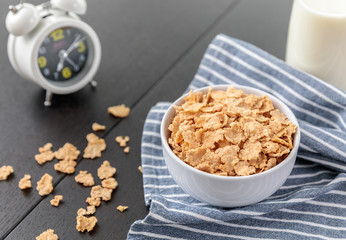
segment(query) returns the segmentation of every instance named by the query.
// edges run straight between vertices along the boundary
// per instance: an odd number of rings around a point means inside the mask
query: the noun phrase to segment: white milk
[[[297,68],[312,74],[346,91],[346,0],[295,0],[293,5],[288,35],[286,54],[286,59],[287,63]]]

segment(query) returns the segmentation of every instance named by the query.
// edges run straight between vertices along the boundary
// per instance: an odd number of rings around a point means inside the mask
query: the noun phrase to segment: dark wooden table
[[[0,1],[1,22],[0,27],[0,83],[0,165],[12,165],[15,173],[6,181],[0,181],[0,239],[12,240],[33,239],[48,228],[54,229],[61,239],[125,239],[131,224],[135,221],[144,218],[149,211],[144,203],[142,177],[137,168],[141,163],[140,154],[140,147],[143,124],[150,107],[159,101],[171,101],[181,95],[191,81],[208,44],[220,32],[250,42],[282,59],[284,58],[288,24],[292,1],[286,0],[263,0],[259,1],[243,0],[100,0],[88,1],[88,12],[82,18],[94,28],[98,34],[102,45],[102,63],[95,78],[98,82],[97,89],[88,86],[77,92],[69,95],[54,95],[52,106],[48,108],[43,106],[45,92],[39,87],[20,78],[11,67],[7,57],[6,47],[8,34],[5,27],[5,19],[9,3],[16,5],[16,1]],[[92,131],[91,126],[94,121],[107,125],[107,131],[96,133],[107,141],[107,148],[102,157],[94,160],[79,158],[76,173],[82,170],[91,171],[98,185],[97,169],[104,160],[109,160],[117,169],[116,178],[119,184],[118,188],[113,193],[111,201],[102,203],[95,215],[99,219],[96,227],[91,233],[81,233],[76,230],[76,212],[81,207],[86,207],[85,199],[90,195],[90,189],[77,184],[74,179],[75,174],[69,175],[56,172],[53,167],[56,160],[39,166],[34,159],[39,147],[48,142],[52,142],[55,150],[68,141],[83,151],[86,145],[85,136]],[[39,196],[36,190],[36,183],[45,172],[53,176],[54,191],[46,197]],[[106,107],[123,103],[132,108],[130,117],[121,120],[110,116]],[[128,135],[131,139],[129,144],[131,151],[127,156],[113,139],[119,135]],[[18,188],[18,182],[26,174],[31,174],[33,187],[30,191],[23,191]],[[58,193],[64,196],[63,203],[57,208],[51,206],[49,201]],[[129,209],[121,214],[115,209],[119,204],[128,205]],[[30,0],[35,5],[44,1]]]

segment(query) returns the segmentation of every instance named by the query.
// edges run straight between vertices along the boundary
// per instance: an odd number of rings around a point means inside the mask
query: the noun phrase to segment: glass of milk
[[[346,91],[346,0],[294,0],[291,16],[288,34],[286,54],[286,62],[294,67],[309,73]]]

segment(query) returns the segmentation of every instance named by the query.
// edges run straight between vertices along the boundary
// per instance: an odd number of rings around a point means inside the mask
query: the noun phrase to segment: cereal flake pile
[[[87,171],[82,171],[77,175],[75,177],[75,181],[82,184],[87,187],[92,185],[90,196],[86,199],[86,203],[88,203],[87,209],[81,208],[77,211],[77,215],[76,220],[77,222],[76,229],[81,232],[87,231],[89,232],[93,230],[98,220],[95,216],[87,217],[87,215],[93,215],[96,211],[96,207],[99,207],[101,203],[101,200],[106,201],[111,200],[113,190],[117,188],[118,184],[113,175],[116,173],[116,168],[110,165],[109,161],[105,160],[98,169],[97,172],[98,177],[102,180],[102,186],[98,185],[94,187],[94,179],[91,173],[87,173]]]
[[[223,176],[244,176],[262,172],[275,166],[284,160],[293,147],[293,136],[297,129],[283,113],[273,107],[271,100],[266,96],[259,96],[247,94],[230,86],[226,91],[212,91],[211,87],[206,94],[190,92],[188,96],[184,98],[185,102],[180,106],[176,106],[176,115],[169,127],[171,135],[168,141],[174,153],[185,162],[193,167],[206,172]]]
[[[77,212],[76,223],[77,221],[76,229],[81,232],[87,231],[88,232],[92,231],[98,221],[95,216],[87,216],[96,214],[96,207],[100,206],[102,201],[111,201],[112,193],[117,187],[118,183],[114,177],[117,168],[111,166],[110,162],[105,160],[97,170],[97,175],[101,181],[101,185],[96,185],[92,174],[82,170],[75,176],[75,181],[81,184],[85,187],[91,187],[90,196],[85,200],[88,205],[86,209],[80,208]],[[40,166],[55,159],[59,161],[54,165],[54,169],[59,172],[67,174],[74,174],[78,158],[81,152],[72,144],[67,142],[63,146],[54,152],[52,143],[48,143],[38,149],[39,153],[35,155],[35,159]],[[95,159],[101,157],[103,152],[107,146],[105,140],[90,132],[86,137],[88,143],[84,151],[83,158]],[[46,172],[37,183],[36,189],[41,197],[51,194],[54,190],[53,181],[53,177]],[[115,117],[126,118],[130,112],[130,108],[123,105],[113,106],[108,108],[108,112]],[[35,238],[38,240],[58,240],[58,235],[54,233],[54,229],[48,229]],[[14,173],[13,166],[0,166],[0,181],[5,181]],[[32,188],[31,175],[26,173],[24,177],[19,180],[18,187],[23,190]],[[123,149],[125,153],[129,153],[130,149],[127,145],[131,138],[127,136],[119,136],[115,139]],[[57,208],[63,199],[63,195],[56,195],[50,200],[50,204]],[[96,123],[92,123],[92,131],[103,131],[107,126]],[[128,210],[128,206],[119,205],[116,209],[121,212]]]

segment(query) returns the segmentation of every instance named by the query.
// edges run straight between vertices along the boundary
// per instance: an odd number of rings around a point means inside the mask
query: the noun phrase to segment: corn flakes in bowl
[[[289,108],[277,98],[255,88],[240,86],[219,85],[195,90],[181,97],[172,104],[164,116],[161,125],[161,137],[164,158],[169,171],[176,183],[187,193],[199,200],[215,206],[226,207],[235,207],[249,205],[260,201],[270,196],[284,183],[291,172],[294,165],[300,140],[300,132],[297,120]]]

